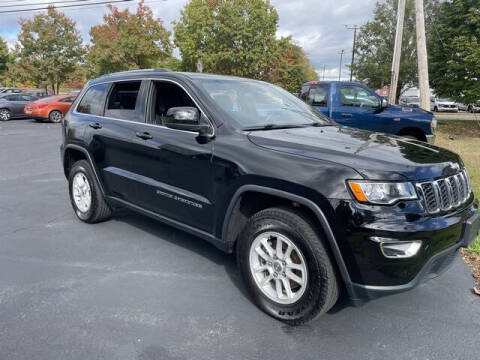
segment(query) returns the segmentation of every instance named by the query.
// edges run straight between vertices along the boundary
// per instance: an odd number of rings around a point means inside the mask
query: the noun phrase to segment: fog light
[[[380,249],[383,255],[387,258],[410,258],[416,255],[420,249],[423,242],[419,240],[407,241],[399,241],[392,239],[376,237],[369,238],[374,242],[379,243]]]

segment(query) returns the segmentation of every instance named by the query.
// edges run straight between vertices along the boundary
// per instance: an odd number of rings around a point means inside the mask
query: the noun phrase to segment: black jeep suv
[[[342,288],[354,303],[412,288],[420,282],[436,275],[450,264],[459,247],[467,246],[478,235],[480,215],[463,161],[454,153],[422,142],[338,126],[293,95],[268,83],[240,78],[158,70],[141,70],[108,75],[89,82],[78,97],[64,119],[61,151],[72,204],[77,217],[89,224],[106,220],[116,207],[127,207],[203,238],[228,253],[236,253],[239,268],[254,301],[265,312],[289,324],[300,324],[328,311],[336,302]]]

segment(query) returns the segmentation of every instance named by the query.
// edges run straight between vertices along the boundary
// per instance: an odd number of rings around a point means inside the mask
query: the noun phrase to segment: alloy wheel
[[[61,112],[57,111],[52,111],[49,117],[51,122],[56,123],[62,122],[61,121],[63,116]]]
[[[10,111],[7,109],[1,109],[0,112],[0,120],[3,121],[8,121],[10,119],[11,115]]]
[[[91,188],[88,180],[85,174],[79,171],[73,178],[72,187],[73,198],[76,206],[81,212],[85,213],[89,211],[91,204],[92,197],[91,196]]]
[[[299,300],[306,290],[308,278],[308,273],[305,259],[299,248],[286,236],[277,232],[264,232],[255,238],[250,248],[249,260],[251,273],[258,287],[264,295],[274,302],[287,305],[292,304]]]

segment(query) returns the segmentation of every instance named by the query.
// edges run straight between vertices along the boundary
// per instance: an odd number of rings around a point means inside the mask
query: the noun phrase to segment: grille
[[[446,211],[459,206],[466,202],[470,196],[472,189],[467,171],[465,169],[457,174],[452,176],[434,181],[421,183],[417,185],[423,197],[426,209],[430,213],[436,213],[442,211]]]

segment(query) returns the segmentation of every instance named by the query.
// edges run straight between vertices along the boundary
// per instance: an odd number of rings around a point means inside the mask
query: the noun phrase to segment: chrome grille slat
[[[455,175],[433,181],[417,184],[417,188],[423,197],[424,204],[427,212],[432,214],[458,207],[464,203],[470,198],[471,190],[470,180],[466,168],[459,173]]]

